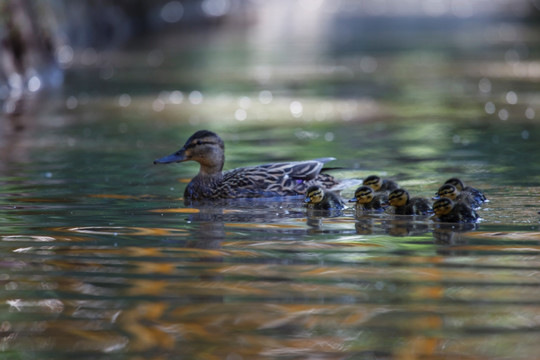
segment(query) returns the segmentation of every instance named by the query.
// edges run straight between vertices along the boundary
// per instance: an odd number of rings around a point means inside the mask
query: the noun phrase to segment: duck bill
[[[350,203],[358,202],[357,201],[357,199],[355,198],[353,198],[347,201]]]
[[[154,164],[166,164],[178,162],[182,162],[188,160],[185,153],[185,149],[183,148],[170,155],[154,160]]]
[[[306,197],[304,200],[304,203],[309,203],[311,201],[310,197]]]

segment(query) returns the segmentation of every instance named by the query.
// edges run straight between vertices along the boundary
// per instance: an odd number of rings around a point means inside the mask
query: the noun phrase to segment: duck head
[[[454,205],[452,201],[448,198],[441,198],[439,199],[433,203],[432,207],[433,211],[435,214],[435,216],[439,217],[448,214],[453,209]]]
[[[354,195],[354,198],[350,199],[349,202],[356,202],[362,204],[367,204],[371,202],[373,200],[374,196],[374,191],[371,187],[367,186],[362,186],[358,188],[357,188]]]
[[[200,130],[195,133],[189,138],[181,149],[170,155],[154,160],[154,164],[165,164],[177,162],[194,161],[198,162],[201,166],[200,173],[205,174],[210,174],[221,173],[225,159],[224,154],[224,144],[221,138],[216,134],[207,130]]]
[[[324,196],[324,190],[319,186],[315,185],[310,187],[309,187],[306,192],[306,197],[304,201],[306,203],[310,203],[315,204],[319,203],[323,200]]]
[[[363,181],[363,185],[368,186],[374,190],[376,192],[380,190],[383,184],[383,180],[378,176],[374,175],[373,175],[366,177]]]
[[[460,192],[455,186],[448,183],[442,186],[438,189],[437,194],[434,199],[445,198],[447,198],[451,200],[455,200],[460,193]]]
[[[393,191],[388,195],[388,201],[389,205],[396,207],[398,207],[403,206],[407,204],[409,200],[409,194],[406,190],[402,189],[397,189]]]
[[[462,191],[463,190],[465,186],[463,182],[458,178],[450,178],[443,184],[448,184],[452,185],[457,189],[460,191]]]

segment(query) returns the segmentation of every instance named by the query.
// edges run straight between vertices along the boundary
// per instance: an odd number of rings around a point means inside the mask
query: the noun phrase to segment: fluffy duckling
[[[458,188],[448,183],[440,187],[437,192],[437,196],[433,199],[447,198],[455,202],[462,202],[468,205],[474,209],[479,208],[481,204],[476,197],[469,193],[464,192],[460,192]]]
[[[390,192],[394,190],[399,188],[398,184],[391,180],[383,179],[376,175],[370,175],[363,180],[363,185],[371,187],[375,192]]]
[[[462,202],[454,202],[448,198],[440,198],[434,202],[433,207],[434,216],[438,218],[441,222],[462,223],[475,223],[478,219],[478,215],[471,207],[466,204]]]
[[[344,208],[344,204],[339,195],[334,192],[330,191],[325,191],[321,186],[317,185],[313,185],[308,188],[306,194],[305,202],[308,209],[317,210],[340,210]]]
[[[400,215],[425,215],[431,212],[431,204],[429,200],[424,198],[417,197],[411,198],[408,192],[404,189],[398,188],[390,193],[388,196],[388,204],[395,208],[395,214]]]
[[[376,193],[371,187],[367,186],[362,186],[357,188],[354,194],[354,198],[350,199],[349,202],[356,202],[356,211],[369,211],[373,210],[378,211],[383,211],[385,208],[384,204],[388,203],[388,196],[384,193]]]
[[[291,196],[304,194],[308,187],[315,184],[319,184],[327,189],[338,185],[339,181],[329,175],[321,173],[324,163],[335,159],[327,158],[306,161],[275,163],[249,167],[239,168],[223,172],[225,158],[224,151],[224,142],[217,134],[206,130],[199,130],[189,138],[181,149],[171,155],[155,160],[153,164],[166,164],[176,162],[195,161],[200,164],[199,172],[186,187],[184,197],[187,201],[211,199],[220,199]]]
[[[468,194],[473,197],[478,204],[481,204],[487,201],[487,199],[483,192],[475,188],[468,186],[467,186],[458,178],[450,178],[444,183],[446,184],[450,184],[454,186],[458,189],[460,193]]]

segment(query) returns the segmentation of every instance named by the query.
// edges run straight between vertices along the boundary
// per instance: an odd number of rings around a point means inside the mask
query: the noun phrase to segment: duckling
[[[433,205],[433,210],[435,214],[434,216],[442,222],[463,223],[473,223],[478,220],[478,216],[476,212],[471,207],[466,204],[462,202],[454,202],[448,198],[439,198]]]
[[[376,175],[370,175],[363,180],[363,185],[371,187],[375,192],[390,192],[394,190],[399,188],[398,184],[391,180],[386,179],[382,179]]]
[[[424,198],[417,197],[411,198],[408,192],[404,189],[398,188],[390,193],[388,196],[388,203],[395,208],[395,214],[400,215],[425,215],[431,212],[431,205],[429,200]]]
[[[225,172],[222,171],[225,160],[223,140],[216,134],[207,130],[201,130],[196,132],[189,138],[181,149],[170,155],[155,160],[153,164],[166,164],[193,160],[200,164],[200,171],[190,182],[185,189],[184,198],[189,201],[211,199],[220,199],[291,196],[304,194],[307,188],[312,185],[318,184],[327,189],[337,186],[340,182],[330,175],[321,173],[324,164],[335,158],[325,158],[305,161],[274,163],[256,166],[233,169]]]
[[[350,199],[349,202],[356,202],[356,211],[368,211],[372,210],[379,211],[383,211],[385,208],[384,204],[388,202],[388,196],[384,193],[376,193],[371,187],[367,186],[362,186],[357,188],[354,194],[354,198]]]
[[[305,202],[308,209],[317,210],[340,210],[344,208],[344,204],[339,195],[334,192],[330,191],[325,191],[321,186],[317,185],[313,185],[308,188],[306,194]]]
[[[444,183],[446,184],[450,184],[456,187],[459,191],[459,192],[471,195],[479,205],[487,201],[487,199],[485,195],[479,190],[475,188],[468,186],[467,186],[458,178],[450,178]]]
[[[447,183],[440,187],[437,193],[437,195],[434,199],[444,198],[448,198],[454,202],[462,202],[468,205],[474,209],[479,208],[481,204],[473,195],[469,193],[461,192],[453,185]]]

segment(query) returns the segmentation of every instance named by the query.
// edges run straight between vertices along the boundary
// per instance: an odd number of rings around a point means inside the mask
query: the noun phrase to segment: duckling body
[[[398,184],[391,180],[387,179],[383,179],[376,175],[370,175],[363,180],[363,185],[371,187],[375,192],[386,192],[388,193],[399,188]]]
[[[461,202],[466,204],[474,209],[481,207],[481,203],[478,198],[474,196],[470,193],[464,192],[460,192],[455,186],[448,183],[449,184],[445,184],[439,188],[437,194],[436,199],[441,198],[447,198],[455,202]]]
[[[384,211],[385,205],[388,201],[387,193],[376,193],[371,187],[367,186],[362,186],[356,189],[354,196],[349,202],[357,202],[355,207],[357,212],[368,211]]]
[[[431,204],[429,200],[424,198],[416,197],[410,198],[409,194],[406,190],[398,188],[390,193],[388,196],[388,201],[391,206],[394,207],[396,215],[425,215],[431,212]]]
[[[320,185],[314,185],[309,187],[306,193],[306,197],[305,200],[307,209],[318,210],[340,210],[344,208],[343,202],[338,194],[334,192],[330,191],[325,191]]]
[[[195,161],[200,164],[200,171],[190,182],[185,189],[184,198],[190,200],[245,198],[291,196],[304,194],[307,188],[312,185],[318,184],[327,189],[340,184],[337,180],[330,175],[321,173],[324,163],[335,159],[327,158],[306,161],[275,163],[234,169],[224,172],[222,171],[225,159],[224,152],[224,143],[218,135],[210,131],[200,130],[192,135],[181,149],[171,155],[155,160],[153,164],[164,164],[176,162]]]
[[[450,178],[444,183],[446,184],[450,184],[454,186],[458,189],[460,193],[471,196],[479,205],[487,201],[487,199],[483,192],[475,188],[468,186],[467,186],[458,178]]]
[[[465,203],[461,202],[454,202],[447,198],[439,198],[433,205],[433,210],[436,216],[441,222],[460,223],[474,223],[478,220],[478,216],[474,209]]]

